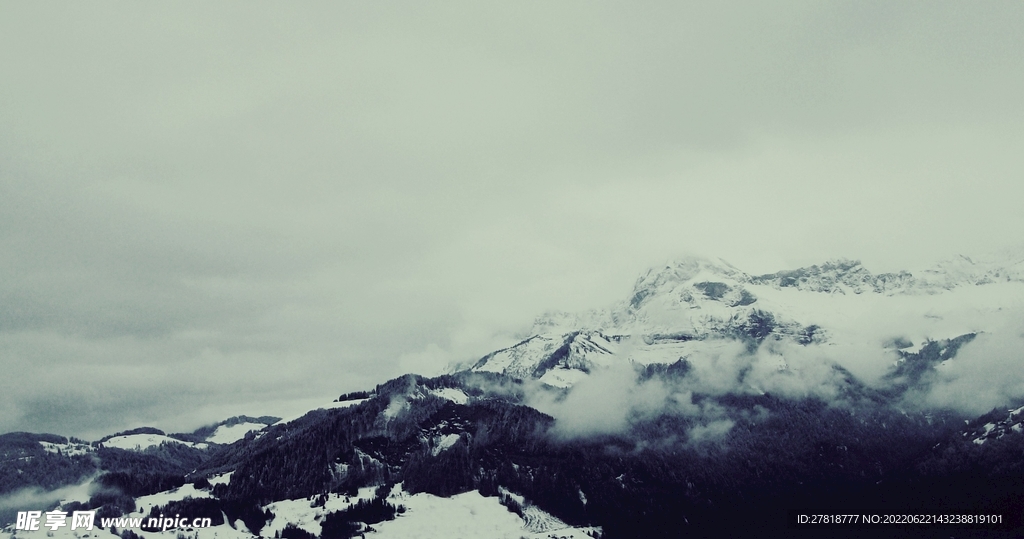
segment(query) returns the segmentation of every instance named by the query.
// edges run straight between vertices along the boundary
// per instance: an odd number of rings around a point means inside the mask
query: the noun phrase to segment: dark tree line
[[[764,395],[693,395],[694,404],[719,410],[732,423],[716,438],[693,440],[692,432],[710,419],[668,414],[637,420],[623,433],[568,441],[549,435],[554,419],[521,404],[522,383],[497,375],[463,373],[428,379],[409,375],[378,386],[367,401],[348,408],[316,411],[292,423],[270,427],[260,438],[216,449],[195,461],[189,452],[166,448],[147,454],[104,453],[105,480],[128,494],[162,490],[160,481],[180,481],[194,461],[197,489],[205,476],[233,469],[232,482],[210,489],[218,500],[194,503],[217,504],[233,520],[240,517],[257,534],[269,517],[259,506],[279,499],[323,499],[328,492],[353,493],[360,487],[380,485],[375,503],[330,517],[322,538],[349,537],[387,510],[386,493],[399,480],[408,491],[448,496],[475,489],[496,497],[503,486],[570,524],[603,526],[607,537],[678,537],[682,531],[698,536],[709,532],[748,534],[783,528],[792,509],[888,511],[920,509],[999,509],[1019,517],[1024,499],[1024,443],[1016,432],[978,446],[960,436],[964,419],[953,414],[905,411],[888,404],[884,397],[850,381],[841,404]],[[683,361],[645,369],[638,377],[671,380],[688,376],[689,364]],[[452,386],[480,398],[462,406],[434,396],[429,391]],[[443,450],[434,450],[432,439],[458,433],[458,441]],[[288,529],[286,536],[307,539],[299,529]],[[112,498],[106,505],[115,509],[121,501]],[[517,507],[507,497],[503,502],[514,511]],[[739,507],[746,518],[735,518]]]
[[[360,500],[344,510],[332,512],[326,515],[321,523],[322,529],[320,539],[348,539],[362,532],[362,524],[373,524],[388,520],[393,520],[399,511],[399,507],[391,504],[379,497],[375,497],[369,500]]]
[[[52,453],[44,449],[40,441],[57,444],[64,444],[69,441],[65,437],[49,434],[36,434],[17,432],[0,435],[0,495],[27,487],[37,487],[46,490],[79,483],[95,472],[96,466],[92,457],[88,455],[77,455],[71,456],[60,453]]]

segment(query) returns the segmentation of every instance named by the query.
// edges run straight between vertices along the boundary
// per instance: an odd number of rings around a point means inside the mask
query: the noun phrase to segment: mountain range
[[[921,271],[873,274],[857,261],[841,260],[765,275],[750,275],[721,260],[690,256],[643,273],[625,299],[607,308],[578,313],[551,312],[540,316],[520,342],[430,377],[409,374],[335,400],[298,418],[237,417],[187,433],[169,433],[147,426],[89,442],[51,434],[0,434],[0,519],[10,537],[86,537],[66,529],[26,531],[11,526],[16,511],[93,509],[105,519],[167,515],[211,516],[213,527],[160,530],[107,527],[92,537],[210,539],[268,537],[335,539],[345,537],[552,537],[811,536],[1015,537],[1024,533],[1024,380],[1021,355],[1024,288],[1024,249],[979,258],[957,257]],[[794,517],[799,513],[1000,514],[999,525],[838,526],[800,529]]]

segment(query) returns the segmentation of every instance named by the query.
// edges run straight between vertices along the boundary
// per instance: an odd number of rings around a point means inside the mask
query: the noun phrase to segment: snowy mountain
[[[960,256],[921,271],[873,274],[858,261],[838,260],[803,268],[763,275],[750,275],[724,261],[692,256],[646,272],[638,279],[627,299],[605,309],[579,313],[551,312],[536,319],[531,336],[516,345],[485,356],[470,367],[474,372],[495,372],[526,379],[531,378],[559,387],[568,387],[596,368],[618,362],[642,364],[671,363],[730,340],[743,341],[754,349],[766,340],[788,342],[814,347],[828,346],[832,357],[842,348],[853,353],[867,345],[882,351],[900,342],[916,350],[930,341],[980,333],[1005,322],[1005,309],[1024,302],[1024,251],[1009,251],[979,260]],[[893,350],[892,361],[899,359]]]
[[[86,538],[68,529],[13,530],[14,511],[94,509],[99,517],[126,519],[87,534],[91,538],[152,539],[315,539],[445,537],[543,538],[725,536],[791,536],[791,512],[921,512],[1004,515],[999,526],[956,530],[957,537],[1019,537],[1024,531],[1024,397],[1020,337],[1024,299],[1024,257],[1019,250],[985,258],[957,257],[922,271],[874,274],[855,261],[842,260],[765,275],[750,275],[724,261],[690,257],[644,273],[621,303],[585,313],[548,313],[535,320],[532,335],[513,346],[489,353],[463,370],[432,378],[408,374],[285,418],[238,416],[188,433],[170,434],[148,426],[89,442],[48,434],[0,434],[0,532],[0,538]],[[209,527],[178,526],[163,530],[130,522],[171,514],[212,519]],[[803,537],[833,537],[836,529],[800,530]],[[949,537],[951,528],[933,528],[924,535]],[[872,529],[907,537],[905,528]]]

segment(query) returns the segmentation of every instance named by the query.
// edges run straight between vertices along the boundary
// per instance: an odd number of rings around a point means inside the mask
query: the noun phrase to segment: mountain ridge
[[[78,497],[47,498],[48,508],[92,509],[103,515],[210,514],[218,524],[202,530],[142,530],[147,539],[251,539],[272,534],[290,539],[408,538],[429,528],[447,536],[618,538],[716,534],[781,534],[793,528],[786,515],[795,509],[826,513],[840,511],[977,513],[1005,515],[1002,527],[978,530],[978,537],[1014,537],[1024,531],[1024,414],[1021,400],[998,394],[996,409],[978,414],[923,398],[961,374],[976,372],[995,341],[1024,290],[1017,272],[1023,260],[1012,255],[994,262],[963,257],[944,262],[923,278],[908,272],[872,274],[857,261],[839,259],[801,269],[751,276],[721,260],[689,259],[641,274],[629,295],[606,310],[543,315],[537,331],[511,346],[490,352],[457,372],[430,378],[409,373],[291,418],[237,416],[187,434],[166,435],[152,426],[120,432],[94,444],[52,435],[13,434],[0,437],[0,486],[60,488],[74,486]],[[0,531],[2,539],[42,539],[46,534],[7,529]],[[459,533],[471,521],[478,526],[501,521],[502,531]],[[833,537],[836,530],[804,530],[811,536]]]
[[[787,340],[803,345],[851,346],[869,339],[882,351],[886,343],[898,340],[920,343],[986,331],[985,318],[958,312],[950,297],[964,298],[983,306],[983,300],[970,297],[979,287],[1009,285],[1007,297],[1024,297],[1019,285],[1024,282],[1024,255],[1012,250],[977,260],[964,256],[952,257],[916,274],[906,271],[873,274],[855,259],[834,259],[818,265],[752,276],[723,260],[689,256],[640,274],[628,296],[606,308],[574,313],[551,311],[536,317],[529,335],[516,344],[482,357],[467,367],[475,371],[502,372],[511,376],[540,379],[557,368],[549,382],[565,387],[586,375],[596,365],[607,365],[609,356],[621,355],[624,362],[669,363],[693,353],[702,342],[718,339],[743,339],[752,350],[766,340]],[[917,327],[905,334],[884,334],[880,329],[866,336],[864,326],[845,313],[888,309],[891,302]],[[567,349],[572,342],[581,348],[588,339],[593,351]],[[999,318],[987,312],[988,319]]]

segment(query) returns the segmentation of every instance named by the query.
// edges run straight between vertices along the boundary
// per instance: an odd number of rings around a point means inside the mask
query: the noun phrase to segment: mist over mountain
[[[436,2],[55,3],[5,2],[0,20],[0,440],[0,539],[193,539],[814,537],[1023,537],[1024,245],[992,251],[1022,239],[1024,190],[1024,5],[1019,2],[482,2],[443,0]],[[796,516],[932,514],[933,524],[800,524]],[[100,527],[86,531],[58,525],[62,512],[95,511]],[[155,527],[146,519],[178,516],[200,520]],[[42,511],[40,530],[20,529],[31,511]]]
[[[205,538],[216,532],[243,537],[401,537],[457,534],[502,537],[675,537],[688,534],[794,530],[793,511],[1000,514],[1000,525],[875,527],[870,536],[907,536],[1010,537],[1021,532],[1024,491],[1024,369],[1020,369],[1024,344],[1024,254],[1011,250],[986,258],[957,257],[922,271],[874,274],[854,260],[839,260],[765,275],[751,275],[721,260],[687,257],[641,274],[629,296],[607,308],[579,313],[549,312],[537,318],[523,340],[432,378],[410,374],[339,398],[305,414],[288,418],[239,416],[188,433],[168,434],[151,426],[115,433],[92,443],[48,434],[11,433],[0,436],[0,505],[4,518],[37,505],[95,509],[105,516],[144,516],[170,512],[216,515],[219,525],[185,531],[186,537]],[[801,529],[810,535],[863,534],[867,528]],[[3,533],[27,538],[39,533],[7,529]],[[141,530],[144,537],[179,532]],[[744,508],[746,520],[735,519],[736,507]]]
[[[1024,374],[1012,365],[1019,364],[1024,328],[1024,252],[1018,248],[976,260],[960,256],[919,272],[873,274],[856,261],[842,260],[765,275],[749,275],[723,261],[690,257],[644,273],[628,298],[608,308],[581,313],[548,313],[534,321],[533,334],[517,345],[490,354],[468,367],[475,372],[496,372],[567,388],[597,372],[625,364],[640,365],[686,362],[694,390],[716,394],[776,394],[796,398],[813,396],[830,401],[847,398],[850,380],[914,407],[942,407],[975,414],[1024,396]],[[936,348],[942,359],[925,370],[912,370],[912,385],[903,371]]]

